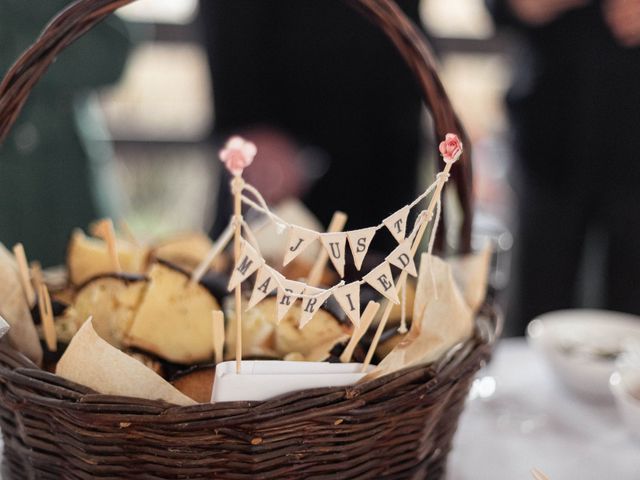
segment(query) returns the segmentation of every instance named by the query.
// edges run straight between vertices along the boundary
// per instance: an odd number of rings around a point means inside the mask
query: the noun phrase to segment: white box
[[[241,374],[236,374],[236,361],[228,361],[216,365],[215,379],[212,394],[211,402],[236,401],[263,401],[283,394],[305,389],[325,387],[350,386],[358,382],[366,374],[361,372],[363,364],[359,363],[297,362],[289,361],[241,361]],[[369,366],[368,371],[373,367]]]

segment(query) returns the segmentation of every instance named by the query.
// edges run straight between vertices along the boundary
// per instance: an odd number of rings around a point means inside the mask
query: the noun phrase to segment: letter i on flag
[[[357,327],[360,322],[360,285],[357,281],[345,285],[334,290],[333,295],[334,297],[353,324]]]
[[[245,240],[241,238],[241,244],[240,253],[229,282],[228,289],[229,291],[233,290],[236,286],[244,281],[260,267],[261,267],[264,261],[257,251]]]

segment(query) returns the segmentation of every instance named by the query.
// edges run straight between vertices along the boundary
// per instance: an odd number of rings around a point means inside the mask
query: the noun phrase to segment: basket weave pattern
[[[301,391],[264,402],[235,402],[178,407],[155,401],[102,395],[39,369],[23,356],[5,345],[0,348],[0,423],[5,443],[5,461],[10,478],[67,479],[123,478],[142,479],[264,479],[441,478],[452,439],[474,373],[490,355],[491,342],[475,337],[442,365],[411,368],[354,387],[326,388]]]
[[[6,343],[0,343],[0,422],[5,446],[3,462],[6,479],[197,479],[212,478],[235,479],[441,479],[455,429],[474,375],[490,354],[500,322],[491,314],[489,324],[479,318],[475,336],[436,365],[413,367],[353,387],[327,388],[301,391],[264,402],[237,402],[178,407],[157,401],[102,395],[40,369]],[[472,216],[470,147],[437,74],[434,59],[422,34],[391,0],[347,0],[386,33],[417,78],[432,115],[436,138],[455,131],[465,140],[465,153],[451,173],[464,214],[460,237],[460,251],[469,251]],[[32,46],[16,61],[0,84],[0,142],[5,139],[32,90],[59,53],[112,12],[133,0],[78,0],[54,19]]]

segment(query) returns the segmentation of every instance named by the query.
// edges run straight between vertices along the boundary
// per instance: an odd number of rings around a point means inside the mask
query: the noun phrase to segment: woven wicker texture
[[[488,322],[479,317],[475,336],[436,365],[414,367],[354,387],[305,390],[265,402],[204,404],[193,407],[177,407],[154,401],[101,395],[41,370],[5,343],[0,346],[0,425],[5,443],[4,464],[6,479],[189,479],[212,478],[235,479],[271,479],[442,478],[450,445],[474,374],[489,357],[500,323],[493,314]],[[33,88],[59,53],[116,9],[133,0],[82,0],[75,2],[51,22],[29,50],[11,67],[0,86],[0,142],[5,139]],[[416,76],[433,117],[436,139],[452,131],[467,139],[436,73],[434,58],[421,33],[391,0],[348,0],[387,34]],[[464,214],[459,250],[469,251],[472,216],[470,147],[467,140],[464,156],[451,172]]]
[[[347,388],[327,388],[301,391],[264,402],[234,402],[183,407],[175,407],[160,402],[95,394],[88,389],[38,369],[25,357],[5,345],[0,348],[0,423],[5,443],[5,461],[10,478],[67,479],[125,478],[138,479],[326,479],[441,478],[452,439],[473,375],[490,354],[497,323],[484,326],[485,336],[480,333],[440,364],[406,369],[370,382]]]

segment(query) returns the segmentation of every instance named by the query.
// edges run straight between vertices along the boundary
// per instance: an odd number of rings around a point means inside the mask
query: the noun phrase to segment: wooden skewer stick
[[[123,219],[118,221],[118,225],[119,229],[126,239],[132,244],[139,247],[141,244],[136,237],[130,227],[128,223]]]
[[[122,270],[118,254],[116,237],[112,219],[102,219],[92,226],[92,234],[104,240],[107,244],[108,251],[114,272],[121,274]]]
[[[369,301],[360,319],[360,322],[357,328],[356,327],[346,347],[340,357],[340,361],[343,363],[349,363],[356,347],[361,338],[367,331],[380,306],[380,304],[374,301]]]
[[[196,268],[191,275],[191,283],[198,283],[209,268],[214,259],[224,250],[231,239],[234,232],[232,228],[231,222],[216,241],[205,257]]]
[[[42,271],[40,263],[37,261],[32,261],[30,264],[31,277],[33,281],[33,284],[35,288],[35,291],[39,293],[39,286],[44,283]]]
[[[212,311],[213,323],[213,345],[215,361],[216,365],[223,362],[223,350],[224,348],[225,336],[224,315],[222,311],[216,310]]]
[[[439,177],[435,192],[432,197],[425,213],[425,221],[422,222],[414,239],[411,250],[413,256],[415,256],[427,227],[431,220],[436,206],[448,177],[451,168],[454,162],[447,162],[441,176]],[[389,299],[387,302],[373,339],[366,356],[362,371],[365,372],[374,354],[389,317],[391,311],[394,305]],[[396,289],[404,288],[407,277],[407,271],[403,270],[400,274],[396,282]]]
[[[38,302],[42,325],[46,344],[49,351],[53,352],[57,352],[57,335],[54,320],[50,296],[46,284],[42,283],[39,285]]]
[[[533,476],[535,480],[549,480],[549,477],[541,471],[536,468],[534,468],[531,470],[532,476]]]
[[[30,307],[34,305],[36,301],[36,295],[31,282],[30,274],[25,251],[22,243],[18,243],[12,248],[18,265],[20,279],[27,302]]]
[[[244,179],[239,175],[235,175],[232,181],[232,191],[234,195],[234,217],[235,221],[234,230],[234,264],[238,263],[240,254],[241,244],[242,210],[242,192],[244,185]],[[241,374],[242,349],[242,311],[241,282],[235,288],[235,305],[236,327],[236,373]]]
[[[324,269],[329,258],[327,251],[323,248],[322,248],[309,274],[307,284],[310,286],[318,286],[320,285]],[[347,222],[348,216],[344,212],[336,211],[333,215],[332,219],[327,230],[328,233],[333,233],[342,231]]]

